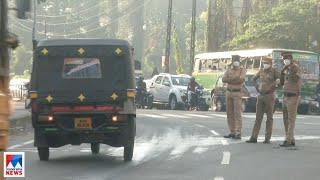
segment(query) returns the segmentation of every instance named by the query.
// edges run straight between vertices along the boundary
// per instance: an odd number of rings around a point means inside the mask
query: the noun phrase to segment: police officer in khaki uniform
[[[281,86],[283,86],[284,95],[283,104],[283,116],[286,135],[285,141],[279,146],[286,147],[295,146],[294,131],[296,119],[297,111],[300,99],[300,93],[302,82],[301,75],[302,77],[302,72],[300,67],[294,62],[293,58],[292,53],[288,52],[284,52],[283,54],[282,52],[282,57],[284,60],[284,67],[281,72],[280,83]]]
[[[251,137],[248,141],[245,142],[250,143],[257,143],[257,140],[264,114],[265,112],[267,116],[266,126],[265,139],[263,143],[267,144],[270,143],[271,135],[272,135],[273,121],[274,103],[275,99],[276,81],[280,76],[280,74],[276,69],[272,67],[272,58],[270,57],[265,57],[262,62],[263,62],[263,69],[262,69],[253,77],[253,81],[257,90],[259,94],[257,98],[256,109],[256,119]],[[257,82],[258,78],[260,81],[260,85],[258,86]]]
[[[227,113],[228,125],[230,132],[231,133],[223,137],[228,138],[241,139],[242,119],[241,112],[242,114],[242,95],[241,91],[246,75],[246,70],[242,67],[240,67],[240,56],[236,55],[232,55],[232,67],[227,69],[222,79],[223,83],[227,83],[226,101]]]

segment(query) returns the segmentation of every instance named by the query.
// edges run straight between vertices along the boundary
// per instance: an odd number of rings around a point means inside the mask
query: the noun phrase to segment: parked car
[[[158,75],[157,75],[152,78],[150,88],[150,92],[154,97],[154,104],[163,104],[168,105],[170,109],[174,110],[179,108],[180,107],[184,108],[187,102],[187,97],[186,95],[187,91],[187,87],[190,81],[191,76],[187,75],[171,75],[166,73],[162,73]]]
[[[248,74],[247,73],[245,82],[242,89],[243,96],[242,99],[242,110],[245,112],[255,112],[256,107],[255,109],[258,94],[253,83],[252,79],[254,75],[252,74]],[[227,84],[223,83],[222,80],[222,76],[223,75],[219,76],[216,82],[213,95],[212,100],[216,107],[216,111],[225,111],[226,109],[226,99],[225,95],[227,90]]]

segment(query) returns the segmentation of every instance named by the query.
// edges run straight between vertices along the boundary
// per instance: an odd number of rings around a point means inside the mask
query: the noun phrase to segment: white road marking
[[[231,153],[229,152],[223,152],[223,158],[221,164],[224,165],[228,165],[230,162]]]
[[[23,143],[15,145],[8,147],[8,150],[10,150],[18,148],[26,145],[31,144],[35,141],[33,140],[29,140],[31,141],[27,141]]]
[[[213,116],[220,117],[227,118],[227,115],[217,114],[209,114]]]
[[[301,122],[303,123],[299,122],[299,124],[310,125],[320,125],[320,123],[313,123]]]
[[[155,115],[147,114],[138,114],[140,115],[149,117],[154,118],[158,118],[162,119],[167,118],[167,117]]]
[[[171,114],[165,114],[165,116],[175,117],[180,118],[191,118],[191,117],[179,115]]]
[[[219,136],[221,135],[217,132],[213,130],[210,130],[210,132],[214,134],[215,136]]]
[[[203,128],[205,128],[205,126],[197,124],[194,124],[197,126]]]
[[[295,135],[295,140],[311,140],[320,139],[320,136],[309,136],[301,135],[297,135],[296,137]],[[271,142],[276,141],[284,141],[285,139],[285,137],[278,136],[275,136],[271,137]],[[233,141],[232,144],[242,143],[251,138],[249,137],[251,136],[245,136],[247,137],[243,137],[241,141]],[[263,136],[259,136],[261,137],[258,137],[258,142],[260,142],[264,141],[265,138]]]
[[[229,143],[227,140],[221,140],[222,145],[226,146],[230,144]]]
[[[196,114],[186,114],[186,115],[195,117],[208,118],[211,116],[200,115]]]
[[[224,180],[224,178],[222,177],[215,177],[214,180]]]
[[[209,149],[208,148],[198,147],[195,149],[194,149],[193,153],[197,153],[200,154],[205,152]]]

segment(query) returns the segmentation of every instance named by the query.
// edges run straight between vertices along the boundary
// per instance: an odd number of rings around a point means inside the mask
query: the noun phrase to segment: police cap
[[[232,62],[236,61],[240,61],[240,56],[238,55],[232,55]]]
[[[262,60],[263,64],[264,62],[268,62],[272,63],[273,58],[270,56],[266,56],[265,57],[264,56]]]

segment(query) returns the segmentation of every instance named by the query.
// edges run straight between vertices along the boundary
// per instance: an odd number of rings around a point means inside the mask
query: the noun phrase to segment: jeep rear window
[[[95,58],[65,58],[64,60],[62,77],[65,79],[88,79],[90,78],[99,79],[102,77],[100,64],[100,60]]]

